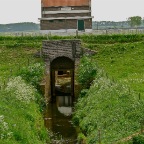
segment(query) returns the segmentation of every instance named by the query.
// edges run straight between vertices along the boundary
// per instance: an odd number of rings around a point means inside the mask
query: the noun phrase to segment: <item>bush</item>
[[[39,110],[39,106],[35,101],[36,94],[36,90],[33,86],[29,85],[20,77],[15,77],[10,79],[5,88],[0,89],[0,143],[5,144],[21,144],[25,144],[25,143],[29,144],[34,143],[38,144],[42,144],[46,143],[46,140],[49,140],[47,132],[45,127],[44,126],[43,119]]]
[[[25,80],[36,88],[39,88],[39,83],[41,80],[43,76],[44,72],[44,65],[40,63],[36,63],[36,64],[31,65],[27,67],[23,67],[18,74],[19,75]]]
[[[133,144],[144,144],[144,135],[140,134],[142,135],[140,135],[133,137]]]
[[[86,89],[89,88],[95,77],[97,73],[97,67],[96,62],[92,60],[93,59],[87,57],[83,57],[81,60],[80,65],[77,71],[78,71],[77,78],[78,82],[82,85],[82,87]]]
[[[19,76],[17,77],[11,78],[9,82],[7,84],[6,90],[10,93],[14,93],[17,100],[18,100],[22,102],[29,103],[30,101],[34,101],[35,99],[35,93],[37,92],[36,89],[33,88],[33,86],[26,84],[24,80]]]
[[[8,123],[6,121],[5,123],[4,115],[0,115],[0,139],[10,139],[13,135],[13,131],[12,133],[9,129]]]
[[[130,92],[128,87],[119,83],[114,82],[112,81],[108,78],[99,70],[97,72],[96,78],[93,83],[92,85],[84,97],[79,97],[77,105],[76,103],[75,109],[76,109],[74,114],[73,121],[77,126],[78,124],[83,133],[85,133],[87,138],[87,143],[89,144],[93,144],[98,142],[98,131],[100,128],[102,136],[101,137],[102,143],[108,144],[110,143],[114,143],[125,137],[131,135],[140,129],[140,122],[143,118],[144,108],[144,100],[139,100],[137,95],[133,92]]]
[[[83,35],[79,37],[84,41],[82,42],[88,43],[95,44],[93,43],[100,44],[108,44],[121,43],[132,42],[143,41],[144,37],[143,39],[143,35],[139,35],[135,34],[131,35],[132,34],[124,35],[118,35],[120,34],[114,35],[95,35],[91,34],[93,35]]]

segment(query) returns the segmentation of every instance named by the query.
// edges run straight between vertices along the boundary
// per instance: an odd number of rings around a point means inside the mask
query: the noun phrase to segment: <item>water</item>
[[[72,106],[73,104],[71,96],[57,96],[56,98],[56,102],[54,103],[50,103],[47,107],[45,111],[44,117],[45,123],[46,128],[53,132],[54,136],[53,137],[52,136],[53,140],[52,144],[76,144],[77,138],[77,133],[76,129],[72,124],[71,117],[71,113],[72,115],[73,110]]]

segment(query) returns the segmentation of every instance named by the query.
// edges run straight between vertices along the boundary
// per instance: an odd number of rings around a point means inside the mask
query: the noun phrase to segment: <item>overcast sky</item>
[[[141,16],[143,19],[144,15],[144,0],[91,0],[92,2],[92,14],[94,17],[93,21],[123,21],[127,20],[128,17],[133,16]],[[38,18],[42,17],[41,16],[41,0],[0,0],[0,24],[12,23],[23,22],[32,22],[39,23]]]

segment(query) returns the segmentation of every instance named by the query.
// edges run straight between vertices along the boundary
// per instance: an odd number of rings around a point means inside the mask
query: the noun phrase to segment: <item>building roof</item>
[[[53,7],[62,6],[88,6],[89,5],[89,1],[91,0],[41,0],[42,6],[43,7],[52,7],[55,6]]]

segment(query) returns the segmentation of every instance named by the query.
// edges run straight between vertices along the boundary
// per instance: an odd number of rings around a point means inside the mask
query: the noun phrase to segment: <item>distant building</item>
[[[91,0],[41,0],[41,18],[39,18],[40,22],[40,26],[41,30],[46,31],[77,31],[75,30],[84,31],[91,31],[92,29],[92,19],[93,17],[91,15]]]

